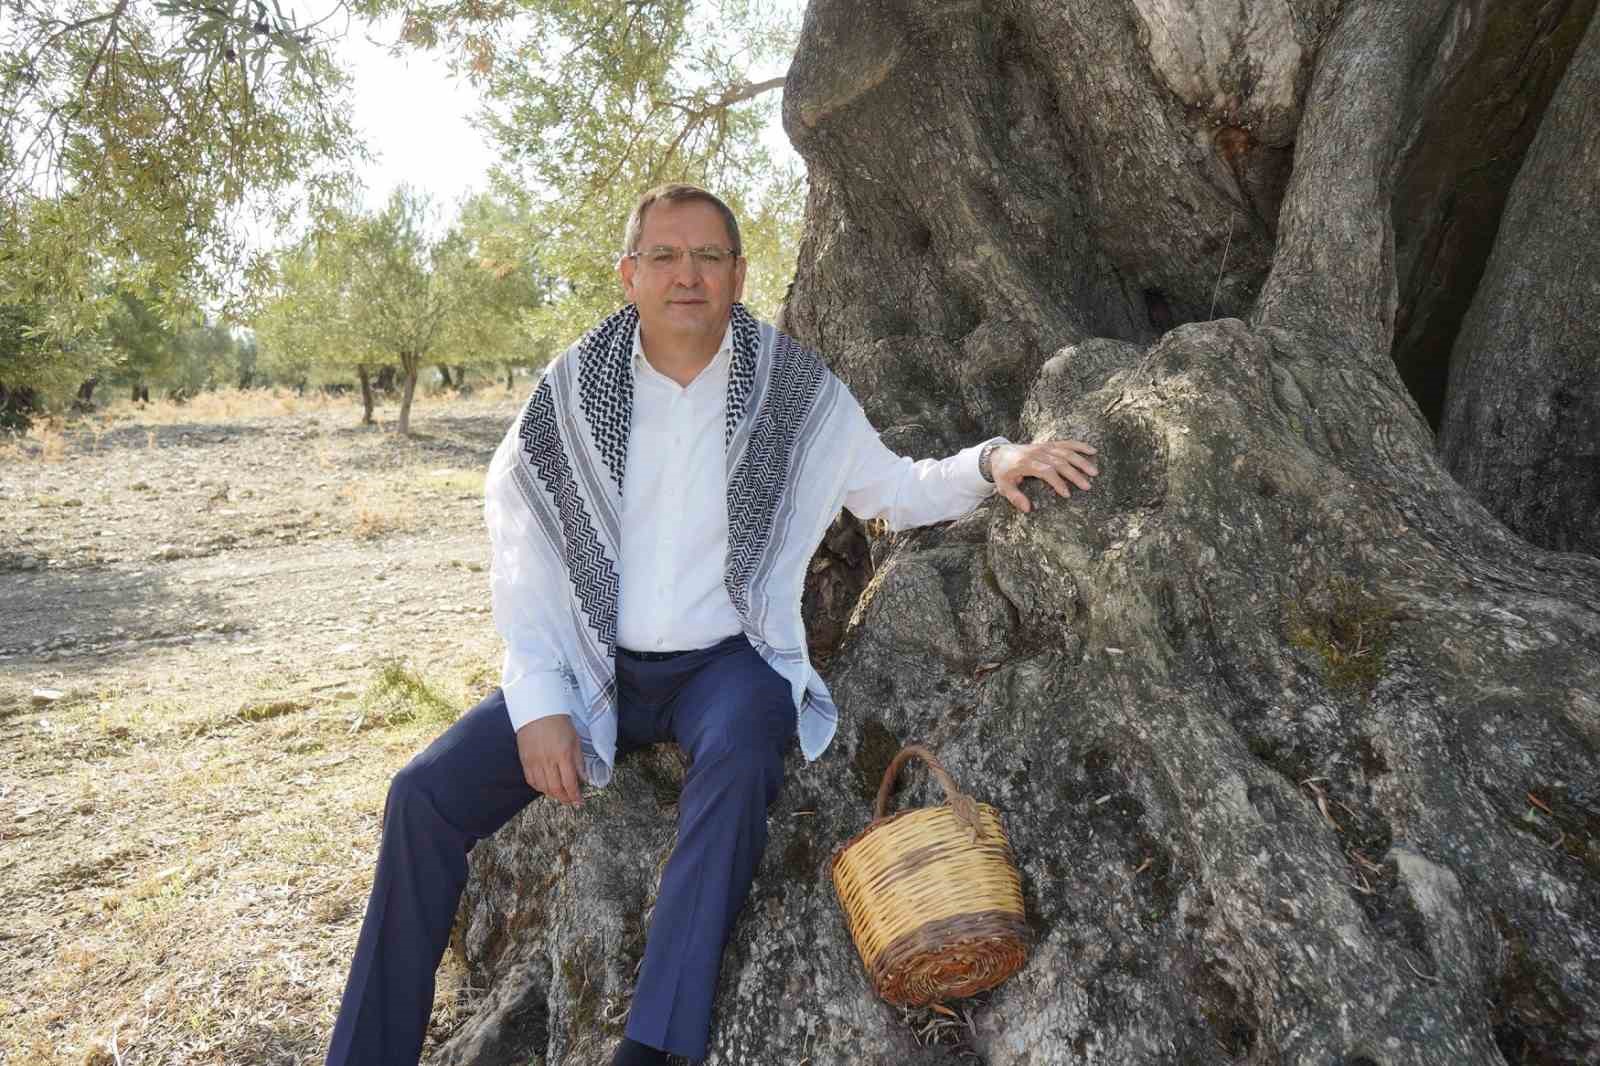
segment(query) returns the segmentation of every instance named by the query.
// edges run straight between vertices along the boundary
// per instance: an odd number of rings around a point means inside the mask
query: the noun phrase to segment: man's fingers
[[[1056,469],[1048,463],[1039,463],[1034,475],[1047,483],[1062,497],[1070,497],[1070,491],[1066,483]],[[1086,484],[1079,482],[1079,488],[1087,488]]]
[[[1025,513],[1031,510],[1031,505],[1026,496],[1018,489],[1012,485],[1006,485],[1001,488],[1003,495],[1016,509]]]
[[[1088,490],[1091,484],[1087,477],[1073,466],[1061,461],[1041,461],[1034,464],[1034,468],[1025,472],[1049,483],[1063,496],[1070,496],[1062,479],[1063,475],[1081,490]]]
[[[1064,465],[1082,471],[1091,476],[1097,475],[1099,471],[1096,464],[1089,458],[1089,454],[1094,454],[1091,448],[1088,454],[1070,447],[1058,447],[1053,450],[1052,456],[1056,461],[1058,466]],[[1063,442],[1067,444],[1075,444],[1078,442]],[[1081,448],[1088,448],[1086,444]]]
[[[577,752],[569,749],[558,759],[561,782],[560,790],[562,802],[581,807],[582,796],[577,763]]]
[[[560,803],[567,804],[572,802],[567,786],[563,780],[563,758],[559,756],[549,756],[542,767],[543,777],[549,787],[545,794]]]

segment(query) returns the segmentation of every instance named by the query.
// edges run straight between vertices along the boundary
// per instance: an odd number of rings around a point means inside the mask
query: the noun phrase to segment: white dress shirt
[[[617,644],[639,652],[704,648],[741,631],[740,620],[723,583],[728,539],[723,418],[733,340],[730,326],[714,359],[685,387],[652,367],[634,335],[634,401],[624,483]],[[486,485],[486,517],[492,544],[491,587],[495,625],[507,645],[501,683],[513,729],[552,714],[568,713],[574,695],[550,634],[560,622],[553,608],[564,590],[533,596],[518,576],[532,571],[530,553],[549,550],[529,527],[509,471],[520,440],[514,426],[491,462]],[[900,529],[951,519],[971,511],[995,490],[978,472],[978,444],[946,459],[915,461],[892,453],[862,417],[857,439],[846,452],[856,457],[847,482],[846,507],[861,519],[885,518],[891,528]]]

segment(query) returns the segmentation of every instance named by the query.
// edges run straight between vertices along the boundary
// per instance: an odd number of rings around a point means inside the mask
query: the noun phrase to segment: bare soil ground
[[[170,408],[88,421],[0,449],[0,1011],[0,1064],[320,1064],[370,885],[386,781],[422,745],[497,683],[500,646],[491,624],[481,510],[482,472],[521,399],[497,388],[477,399],[418,401],[411,439],[359,425],[359,407],[345,400],[279,404],[276,414]],[[471,991],[447,959],[434,1016],[434,1037],[445,1036],[470,1005]]]

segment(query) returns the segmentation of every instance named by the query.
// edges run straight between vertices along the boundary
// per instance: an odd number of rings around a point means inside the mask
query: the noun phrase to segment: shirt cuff
[[[960,489],[975,497],[985,497],[994,493],[997,487],[995,483],[984,479],[979,470],[979,457],[984,447],[995,441],[1006,442],[1007,438],[1000,436],[996,436],[958,452],[955,457],[955,482]]]
[[[561,670],[528,671],[512,681],[502,684],[502,690],[511,724],[514,731],[533,721],[558,714],[569,714],[568,705],[570,694]]]

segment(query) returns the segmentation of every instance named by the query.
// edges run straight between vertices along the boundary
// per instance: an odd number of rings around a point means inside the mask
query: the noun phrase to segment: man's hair
[[[669,183],[652,188],[642,195],[630,215],[625,230],[622,254],[628,255],[637,251],[646,213],[651,205],[659,201],[678,203],[699,201],[712,205],[722,217],[735,255],[742,256],[742,243],[737,219],[731,209],[719,198],[708,191],[693,185],[677,183]]]

